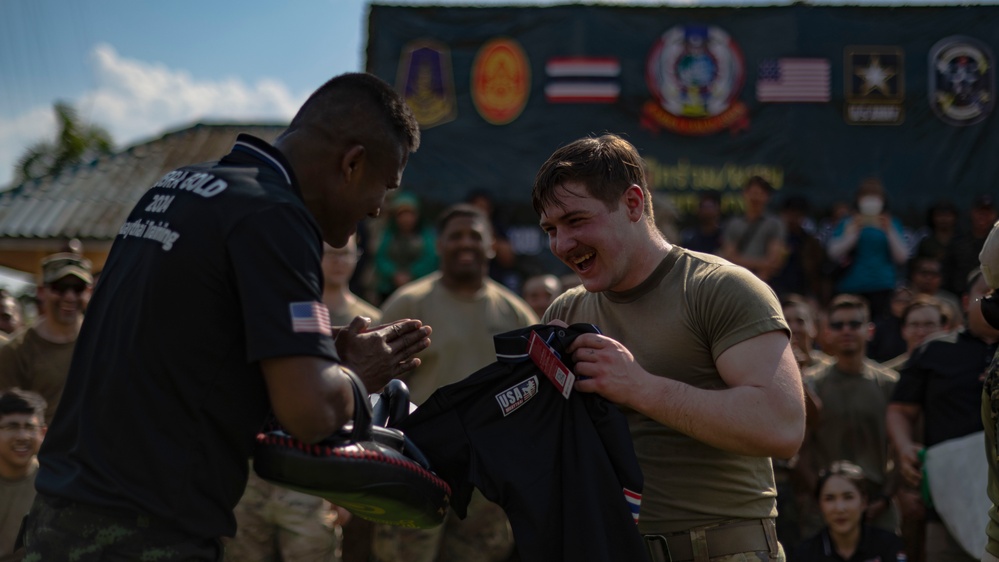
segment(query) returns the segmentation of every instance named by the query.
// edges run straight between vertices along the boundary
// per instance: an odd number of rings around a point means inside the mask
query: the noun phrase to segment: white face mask
[[[869,216],[875,216],[880,214],[883,208],[883,199],[875,195],[865,196],[858,200],[858,209],[861,214]]]

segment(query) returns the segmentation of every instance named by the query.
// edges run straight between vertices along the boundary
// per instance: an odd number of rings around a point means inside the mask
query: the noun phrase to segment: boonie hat
[[[42,278],[43,284],[49,284],[70,275],[75,276],[89,284],[93,284],[92,265],[90,260],[76,254],[70,253],[57,253],[44,258],[42,262]]]

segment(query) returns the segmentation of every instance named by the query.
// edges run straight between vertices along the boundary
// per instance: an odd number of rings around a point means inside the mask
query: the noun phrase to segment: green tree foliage
[[[57,102],[54,107],[59,127],[57,137],[51,141],[41,141],[27,148],[16,164],[16,182],[18,183],[58,173],[77,164],[85,163],[104,155],[113,153],[113,142],[109,133],[102,127],[83,123],[72,106],[64,102]]]

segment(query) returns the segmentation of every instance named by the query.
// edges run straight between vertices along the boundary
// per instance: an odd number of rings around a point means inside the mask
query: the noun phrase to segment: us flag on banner
[[[290,303],[290,309],[292,328],[292,332],[305,333],[318,333],[326,335],[332,335],[330,319],[328,310],[324,304],[319,302],[312,301],[310,302],[300,302]]]
[[[765,59],[760,63],[756,87],[756,97],[761,102],[830,102],[830,63],[828,59],[812,58],[780,58],[778,59]]]

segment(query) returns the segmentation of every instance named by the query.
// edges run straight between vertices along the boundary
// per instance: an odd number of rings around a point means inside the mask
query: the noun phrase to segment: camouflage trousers
[[[507,560],[514,548],[512,531],[505,513],[500,506],[490,502],[476,489],[472,495],[465,520],[460,520],[452,511],[442,526],[431,529],[412,529],[382,525],[376,526],[373,550],[374,560],[378,562],[499,562]]]
[[[226,559],[235,562],[334,562],[340,560],[340,528],[336,523],[336,515],[330,504],[321,498],[277,486],[262,479],[251,471],[245,492],[234,512],[237,523],[237,532],[234,538],[226,540]]]
[[[76,562],[117,561],[154,562],[207,561],[217,562],[223,560],[223,548],[219,540],[192,539],[161,523],[140,515],[129,515],[47,496],[38,493],[28,516],[25,530],[26,562],[48,562],[71,561]]]

